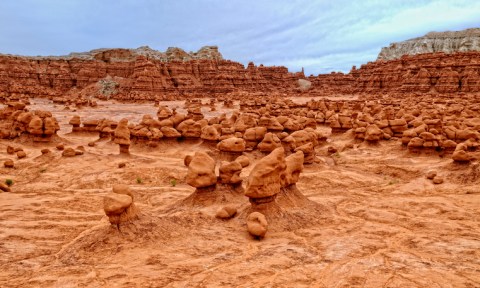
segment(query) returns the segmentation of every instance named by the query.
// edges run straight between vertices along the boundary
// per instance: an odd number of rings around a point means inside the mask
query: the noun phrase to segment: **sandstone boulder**
[[[229,184],[236,185],[241,183],[242,179],[240,178],[240,174],[242,170],[242,166],[239,162],[235,161],[231,162],[222,162],[219,169],[219,174],[220,182],[224,184]]]
[[[237,211],[237,210],[234,206],[228,205],[223,207],[218,210],[215,216],[220,219],[228,219],[232,218],[236,215]]]
[[[265,216],[262,213],[258,212],[252,212],[247,218],[247,229],[250,234],[254,237],[258,239],[260,238],[264,238],[265,235],[268,229],[268,223]]]
[[[246,144],[244,139],[235,137],[230,137],[232,138],[225,139],[220,142],[217,144],[217,148],[221,151],[228,152],[244,152],[246,148]]]
[[[245,194],[247,197],[255,199],[258,198],[264,198],[273,197],[280,192],[281,184],[283,181],[284,173],[286,168],[284,150],[283,148],[277,148],[268,155],[258,161],[250,173],[247,184]]]
[[[257,145],[257,149],[262,152],[267,152],[269,153],[277,148],[282,147],[282,144],[279,138],[274,134],[270,132],[268,132],[267,134],[266,132],[264,139]]]
[[[186,179],[186,183],[196,188],[202,188],[210,186],[215,185],[217,181],[217,178],[215,174],[215,160],[210,157],[209,155],[204,152],[196,152],[188,164],[188,170]]]

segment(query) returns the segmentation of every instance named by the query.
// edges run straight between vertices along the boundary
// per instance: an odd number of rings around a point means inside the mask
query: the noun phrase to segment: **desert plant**
[[[142,178],[138,177],[137,178],[136,180],[137,184],[142,184],[143,182]]]
[[[171,179],[170,182],[171,186],[174,187],[176,186],[177,182],[177,180],[175,179]]]
[[[44,167],[40,169],[40,173],[43,173],[47,171],[48,170]]]
[[[14,181],[11,179],[6,179],[5,182],[6,185],[11,186],[13,185]]]

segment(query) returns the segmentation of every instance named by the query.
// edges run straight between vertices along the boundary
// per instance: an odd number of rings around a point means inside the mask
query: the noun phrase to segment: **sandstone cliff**
[[[234,97],[243,99],[248,95],[263,96],[267,95],[273,97],[277,95],[290,96],[303,95],[318,96],[358,94],[423,94],[480,93],[480,52],[430,53],[415,55],[406,55],[401,58],[387,61],[379,60],[365,64],[359,68],[353,67],[350,73],[332,73],[309,77],[305,80],[304,72],[290,73],[286,67],[274,67],[259,66],[249,63],[246,67],[240,63],[222,59],[217,47],[205,47],[194,53],[188,53],[178,48],[170,48],[165,52],[159,52],[146,47],[135,49],[100,49],[85,53],[75,53],[62,57],[27,57],[7,55],[0,55],[0,99],[28,97],[48,97],[54,99],[81,99],[88,102],[94,97],[102,99],[135,100],[169,100],[196,97]]]
[[[462,93],[480,93],[480,52],[458,52],[453,54],[439,53],[433,53],[405,56],[400,59],[385,61],[380,60],[362,65],[358,70],[354,66],[349,74],[335,73],[320,75],[308,78],[312,83],[311,94],[325,95],[334,94],[358,94],[371,93],[386,94],[395,93],[399,94],[412,93],[420,94],[429,93],[435,94]]]
[[[388,60],[397,59],[405,55],[414,55],[426,53],[442,52],[447,53],[474,51],[480,51],[480,28],[473,28],[460,31],[436,32],[430,32],[424,36],[396,43],[392,43],[389,47],[383,47],[376,60]]]
[[[77,96],[120,99],[125,100],[157,100],[190,97],[213,96],[234,92],[250,92],[254,91],[284,93],[299,90],[298,79],[304,78],[303,73],[290,73],[286,67],[272,67],[256,66],[251,62],[246,68],[243,64],[223,59],[216,46],[207,46],[196,52],[188,53],[178,48],[170,48],[164,53],[145,47],[134,49],[99,49],[84,53],[73,53],[67,56],[53,57],[27,57],[8,55],[0,55],[0,97],[15,96],[60,98],[64,96],[71,97]]]

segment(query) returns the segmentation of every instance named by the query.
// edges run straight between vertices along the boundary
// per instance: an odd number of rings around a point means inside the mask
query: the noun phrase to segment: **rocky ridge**
[[[145,57],[165,62],[170,61],[185,61],[206,59],[211,60],[223,60],[223,56],[218,50],[218,46],[203,46],[196,52],[187,52],[180,48],[176,47],[170,47],[164,52],[152,49],[148,46],[142,46],[134,49],[120,48],[104,48],[96,49],[86,52],[73,52],[67,55],[61,56],[20,56],[24,58],[39,60],[58,60],[62,59],[67,60],[73,59],[94,60],[101,60],[109,62],[133,61],[138,56],[145,56]],[[19,56],[21,55],[0,54],[0,56]]]
[[[290,73],[286,67],[271,67],[257,66],[250,62],[247,67],[240,63],[223,59],[216,46],[205,47],[194,53],[188,53],[178,48],[170,48],[164,53],[145,47],[137,49],[100,49],[85,53],[76,53],[60,57],[28,57],[8,55],[0,55],[0,97],[22,98],[27,97],[48,97],[52,99],[77,98],[90,99],[94,97],[101,99],[134,100],[169,100],[192,97],[214,96],[234,92],[252,92],[256,91],[282,93],[300,88],[297,80],[305,77],[302,73]]]
[[[396,43],[392,43],[389,47],[383,47],[376,60],[391,60],[400,58],[404,55],[415,55],[419,54],[440,52],[449,53],[475,51],[480,51],[480,28],[473,28],[460,31],[430,32],[423,36]]]

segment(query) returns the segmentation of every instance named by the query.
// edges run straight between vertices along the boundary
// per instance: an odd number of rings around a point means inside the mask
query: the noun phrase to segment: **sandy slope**
[[[43,146],[12,143],[24,148],[29,157],[18,161],[14,170],[0,169],[1,178],[14,178],[13,193],[0,193],[0,287],[324,287],[480,287],[480,167],[455,165],[448,159],[425,155],[409,155],[396,141],[386,141],[378,146],[360,146],[331,157],[325,155],[326,146],[318,148],[320,163],[306,167],[298,186],[303,193],[326,208],[323,215],[300,215],[307,219],[319,219],[293,230],[272,229],[263,241],[251,240],[241,219],[222,221],[213,218],[218,205],[207,207],[182,207],[177,203],[195,190],[182,182],[187,170],[183,165],[183,157],[189,152],[209,149],[198,142],[165,143],[154,149],[140,146],[131,147],[131,157],[119,157],[117,145],[107,142],[98,142],[96,147],[88,147],[87,143],[96,139],[96,135],[71,135],[66,124],[72,115],[78,114],[85,118],[121,118],[127,116],[134,121],[139,121],[143,113],[155,114],[156,109],[148,104],[136,105],[112,104],[94,109],[83,109],[75,112],[64,111],[45,102],[35,101],[38,107],[51,110],[62,124],[61,136],[73,147],[84,145],[86,154],[72,158],[65,158],[51,145],[52,155],[41,155],[40,150]],[[110,227],[103,213],[102,198],[116,182],[129,184],[136,195],[135,201],[142,212],[140,220],[119,230]],[[437,186],[425,178],[425,173],[433,168],[445,177],[445,183]],[[347,135],[331,136],[331,145],[341,145],[349,141]],[[11,158],[4,149],[12,142],[1,140],[0,145],[0,160]],[[118,168],[119,162],[127,162],[126,168]],[[175,178],[178,184],[173,188],[169,182]]]

